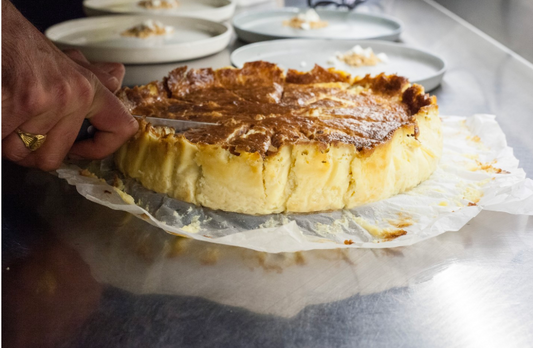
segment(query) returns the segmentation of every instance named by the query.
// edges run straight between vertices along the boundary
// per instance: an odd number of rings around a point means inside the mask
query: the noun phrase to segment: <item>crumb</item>
[[[470,171],[477,171],[481,170],[487,172],[487,173],[502,174],[508,174],[511,173],[507,171],[500,168],[499,168],[492,166],[498,162],[495,160],[491,162],[483,163],[477,160],[476,159],[476,164],[475,166],[471,166]]]
[[[480,143],[481,141],[480,137],[476,135],[474,136],[467,136],[466,139],[471,141],[473,142]]]
[[[87,169],[83,169],[79,171],[79,174],[82,176],[94,178],[98,179],[98,178],[95,174],[91,172]]]
[[[201,227],[200,217],[201,216],[197,215],[193,217],[190,224],[182,227],[180,228],[186,232],[193,233],[197,233],[200,231]]]
[[[344,243],[346,245],[351,245],[355,243],[350,239],[351,240],[345,240]]]

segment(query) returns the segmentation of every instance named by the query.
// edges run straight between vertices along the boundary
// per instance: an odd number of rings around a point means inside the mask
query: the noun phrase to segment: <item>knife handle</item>
[[[90,119],[84,119],[84,120],[76,138],[76,142],[92,138],[93,137],[96,130],[92,125],[89,120]]]

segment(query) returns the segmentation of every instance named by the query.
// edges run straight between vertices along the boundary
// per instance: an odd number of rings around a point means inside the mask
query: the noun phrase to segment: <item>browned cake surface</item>
[[[360,151],[372,149],[377,145],[386,142],[398,128],[407,125],[416,125],[414,116],[422,107],[436,103],[435,98],[425,94],[420,86],[409,86],[409,82],[403,77],[382,74],[375,77],[353,78],[346,74],[332,69],[326,70],[318,66],[306,73],[289,70],[286,74],[274,64],[260,61],[246,64],[242,69],[189,69],[182,67],[175,69],[161,82],[154,82],[144,86],[124,89],[117,93],[132,114],[179,119],[217,122],[221,126],[190,129],[183,134],[191,143],[218,144],[236,154],[243,152],[258,152],[264,157],[276,153],[281,145],[310,142],[327,147],[331,144],[339,143],[352,144]]]

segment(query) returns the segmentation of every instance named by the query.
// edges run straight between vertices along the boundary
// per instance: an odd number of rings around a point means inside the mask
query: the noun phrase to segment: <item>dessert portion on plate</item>
[[[319,16],[317,12],[313,9],[309,9],[304,13],[300,13],[296,16],[293,17],[289,20],[284,21],[283,25],[291,27],[297,29],[309,30],[314,29],[318,29],[323,28],[328,26],[328,21],[322,21]]]
[[[339,61],[345,63],[350,66],[354,67],[367,66],[374,66],[380,63],[388,63],[388,57],[385,53],[381,53],[375,54],[371,47],[364,48],[359,45],[357,45],[345,53],[337,52],[334,56],[329,58],[328,61],[329,64],[335,64]]]
[[[151,37],[158,36],[162,36],[170,34],[174,32],[174,28],[171,26],[166,26],[162,23],[156,20],[149,19],[140,24],[121,32],[121,36],[132,37],[144,39]]]
[[[168,9],[173,9],[178,7],[180,3],[176,0],[142,0],[137,3],[139,7],[151,10]]]
[[[182,132],[166,127],[155,127],[145,121],[141,122],[139,132],[115,154],[115,163],[122,173],[137,180],[147,188],[175,198],[214,209],[250,214],[266,214],[284,212],[313,212],[350,208],[386,198],[412,188],[428,178],[436,168],[442,149],[441,124],[435,97],[424,93],[423,87],[410,84],[407,79],[394,75],[353,77],[342,71],[318,67],[305,73],[294,70],[284,71],[274,64],[259,61],[245,64],[242,69],[226,68],[216,70],[177,68],[161,81],[122,90],[117,94],[132,114],[176,119],[215,122],[219,125],[195,128]]]

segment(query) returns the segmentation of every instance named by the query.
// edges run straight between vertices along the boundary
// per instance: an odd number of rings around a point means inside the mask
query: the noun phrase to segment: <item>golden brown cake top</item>
[[[220,126],[191,129],[181,134],[193,143],[220,144],[235,154],[242,152],[259,152],[263,157],[273,153],[283,144],[312,142],[325,147],[337,143],[352,144],[360,151],[373,148],[389,139],[397,128],[407,125],[415,125],[415,116],[422,108],[436,106],[436,99],[424,93],[423,88],[417,85],[410,86],[407,79],[394,75],[381,74],[375,77],[354,78],[343,72],[332,69],[327,70],[317,66],[307,74],[289,69],[286,74],[275,64],[260,61],[245,64],[242,69],[224,68],[219,70],[177,68],[160,82],[153,82],[145,86],[123,89],[117,93],[132,114],[156,117],[213,122],[217,122]]]

